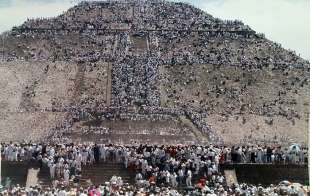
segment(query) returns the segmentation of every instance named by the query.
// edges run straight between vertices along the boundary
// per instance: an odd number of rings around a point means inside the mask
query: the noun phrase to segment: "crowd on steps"
[[[19,48],[25,48],[24,55],[19,55],[17,51],[6,51],[7,60],[24,59],[31,59],[72,60],[94,62],[102,60],[110,60],[116,57],[113,53],[114,35],[118,35],[122,32],[129,32],[139,36],[149,34],[155,39],[149,39],[149,46],[160,46],[158,51],[161,55],[162,64],[200,64],[204,63],[219,64],[230,64],[240,66],[250,66],[259,67],[270,64],[279,68],[293,64],[297,65],[309,63],[303,60],[293,51],[286,51],[278,44],[269,41],[262,35],[255,32],[248,26],[237,20],[233,21],[222,20],[213,17],[207,13],[188,4],[164,1],[160,2],[148,1],[141,3],[137,1],[114,1],[112,2],[84,2],[70,9],[59,17],[30,19],[20,26],[13,29],[11,35],[22,38],[34,36],[38,39],[46,39],[56,34],[52,46],[44,45],[44,47],[51,47],[50,50],[43,50],[41,45],[31,48],[26,44],[20,44]],[[60,37],[71,36],[73,45],[69,45]],[[83,35],[83,39],[75,39],[77,34]],[[126,56],[130,51],[123,51],[121,55]]]
[[[56,188],[59,184],[67,187],[73,184],[79,184],[81,178],[83,166],[88,165],[96,164],[100,162],[107,162],[122,163],[126,169],[136,173],[135,180],[137,187],[142,187],[154,185],[162,187],[167,186],[175,188],[182,187],[192,187],[195,179],[199,178],[212,180],[216,183],[223,184],[225,180],[224,176],[220,173],[219,168],[221,164],[241,164],[245,163],[260,164],[307,164],[307,149],[296,145],[288,147],[244,146],[215,146],[211,145],[207,146],[186,146],[182,145],[176,146],[163,146],[139,145],[133,146],[97,144],[92,143],[84,144],[62,144],[58,145],[26,143],[11,143],[6,144],[2,143],[1,154],[4,160],[11,161],[31,161],[38,162],[41,167],[48,167],[51,179]]]
[[[100,88],[95,94],[102,90],[103,78],[106,74],[101,63],[110,63],[107,70],[111,69],[111,100],[106,100],[100,96],[96,99],[91,93],[87,92],[77,98],[75,105],[85,108],[97,109],[110,104],[114,107],[123,106],[141,106],[160,107],[161,95],[164,91],[167,95],[167,106],[175,107],[179,110],[186,110],[186,116],[203,134],[207,135],[212,143],[223,143],[223,138],[206,122],[205,113],[183,105],[190,105],[196,108],[202,108],[210,113],[221,113],[225,120],[236,115],[245,125],[247,110],[251,113],[266,116],[265,123],[271,126],[276,121],[276,117],[280,116],[291,121],[293,125],[304,117],[295,108],[298,98],[286,100],[290,92],[298,95],[298,91],[308,85],[307,74],[309,70],[309,62],[299,57],[295,52],[286,50],[279,45],[268,40],[240,21],[226,21],[215,18],[203,11],[188,4],[163,1],[148,1],[125,1],[85,2],[73,7],[58,17],[50,18],[29,19],[23,24],[2,35],[4,45],[0,61],[50,61],[54,63],[62,61],[78,63],[79,74],[99,74],[95,80],[84,82],[85,90]],[[183,86],[193,83],[198,86],[204,82],[196,77],[195,71],[198,65],[213,65],[215,70],[221,66],[231,65],[248,72],[252,79],[253,71],[258,72],[267,70],[278,71],[286,77],[277,93],[274,99],[263,100],[264,96],[260,97],[262,104],[252,104],[252,99],[247,99],[248,90],[252,91],[253,85],[256,81],[251,79],[241,83],[247,74],[233,78],[222,73],[206,86],[206,96],[199,92],[192,96],[190,91],[186,97],[190,100],[186,103],[177,88],[179,83]],[[52,128],[48,134],[67,131],[72,125],[74,121],[72,112],[60,127]],[[177,67],[186,67],[182,72],[181,80],[163,73],[169,69],[177,71]],[[298,67],[305,71],[305,76],[288,77]],[[64,102],[56,99],[51,100],[52,105],[60,105],[61,109],[65,110]],[[222,102],[225,106],[225,113],[218,112]],[[164,117],[148,115],[150,120]],[[44,70],[47,74],[51,69],[48,64]],[[207,95],[216,99],[207,102]],[[241,86],[231,87],[230,83],[237,83]],[[167,86],[161,87],[165,80],[169,81]],[[35,104],[31,104],[26,110],[32,110]],[[36,93],[28,88],[27,93],[31,94]],[[190,78],[182,77],[187,74]]]
[[[295,52],[283,49],[279,44],[266,40],[263,34],[258,34],[240,21],[226,21],[215,18],[189,4],[147,0],[135,1],[120,1],[84,2],[70,9],[58,17],[46,19],[30,19],[20,26],[2,35],[4,45],[0,61],[44,61],[57,62],[62,61],[78,63],[83,68],[80,72],[84,74],[100,68],[100,62],[111,62],[111,107],[106,103],[85,94],[77,103],[80,107],[59,107],[68,113],[68,117],[61,126],[51,130],[51,134],[58,135],[73,128],[73,123],[87,118],[89,113],[85,108],[94,108],[101,112],[104,118],[109,119],[151,120],[172,119],[177,116],[185,116],[203,133],[209,136],[210,141],[220,143],[221,139],[213,132],[206,122],[208,107],[215,108],[215,104],[201,100],[199,104],[202,111],[181,102],[176,89],[166,87],[167,97],[176,103],[174,108],[161,108],[159,82],[163,79],[169,80],[169,85],[178,83],[176,79],[165,76],[161,73],[163,67],[173,69],[181,65],[193,68],[197,65],[213,65],[215,70],[222,65],[229,65],[249,71],[279,70],[287,79],[295,69],[299,68],[309,72],[309,62],[300,58]],[[41,168],[47,168],[49,172],[48,178],[53,182],[49,188],[38,186],[27,188],[16,185],[0,189],[0,195],[59,196],[144,195],[199,195],[214,196],[287,195],[302,196],[306,194],[303,186],[286,182],[265,187],[258,185],[229,183],[219,169],[224,164],[307,164],[308,149],[298,145],[286,146],[239,145],[235,146],[163,145],[122,145],[87,143],[65,143],[61,144],[35,143],[10,143],[1,143],[1,156],[4,161],[23,161],[38,163]],[[120,176],[113,176],[109,182],[81,187],[81,183],[83,167],[107,162],[121,164],[129,171],[135,173],[134,184],[124,183]],[[215,84],[208,90],[208,94],[214,95],[218,99],[225,97],[242,97],[254,81],[249,80],[240,88],[227,88],[225,84],[233,81],[239,84],[241,79],[246,77],[245,73],[236,79],[224,76],[213,78]],[[283,81],[282,85],[287,91],[277,91],[277,99],[263,104],[257,113],[264,115],[272,113],[271,109],[284,103],[282,96],[289,92],[298,95],[298,89],[308,86],[309,80],[295,76]],[[289,120],[300,119],[300,114],[296,110],[277,107],[273,115],[283,116]],[[183,69],[183,76],[187,71],[190,79],[179,80],[184,84],[198,81],[191,69]],[[248,107],[241,98],[237,100],[240,105],[240,113]],[[127,111],[130,106],[137,106],[141,109],[138,113]],[[295,105],[297,101],[289,99],[291,105]],[[266,123],[272,125],[273,118]],[[57,111],[53,105],[51,111]],[[101,75],[97,80],[103,80]],[[47,65],[46,72],[50,71]]]

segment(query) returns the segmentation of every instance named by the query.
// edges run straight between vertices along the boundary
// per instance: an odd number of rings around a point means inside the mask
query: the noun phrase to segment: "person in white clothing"
[[[49,163],[50,177],[52,179],[56,178],[55,177],[55,174],[56,166],[52,161],[51,163]]]
[[[179,180],[179,184],[183,184],[184,182],[183,178],[184,180],[184,174],[182,169],[179,169],[178,172]]]
[[[65,169],[64,172],[64,183],[67,187],[69,185],[70,173],[69,169]]]
[[[175,188],[176,187],[178,186],[177,179],[177,175],[175,172],[171,175],[170,176],[171,186]]]
[[[85,149],[83,149],[82,154],[82,161],[83,165],[86,165],[87,163],[88,155],[88,151]]]
[[[57,195],[58,196],[67,196],[68,194],[64,187],[63,186],[62,190],[60,190]]]
[[[187,172],[186,183],[187,188],[188,187],[192,186],[192,174],[191,170],[188,170]]]

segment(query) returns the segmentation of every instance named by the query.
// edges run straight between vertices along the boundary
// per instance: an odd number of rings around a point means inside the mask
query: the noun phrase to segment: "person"
[[[256,158],[256,151],[254,147],[252,145],[252,148],[250,150],[250,161],[251,163],[255,163],[256,161],[255,162]]]
[[[100,151],[101,159],[104,161],[102,162],[106,162],[106,154],[107,156],[106,152],[107,154],[106,150],[107,150],[105,146],[106,145],[100,145]]]
[[[271,163],[272,150],[268,145],[267,150],[266,154],[267,152],[267,163]]]
[[[69,169],[65,169],[64,172],[64,183],[67,187],[69,185],[70,173]]]
[[[142,174],[141,173],[137,173],[135,177],[136,183],[140,183],[138,182],[143,179]]]
[[[171,183],[171,186],[174,188],[178,186],[177,179],[177,174],[174,172],[171,176],[170,174],[171,181],[170,179]]]
[[[80,196],[87,196],[87,191],[85,190],[81,190]]]
[[[145,177],[146,174],[146,170],[147,166],[148,165],[147,160],[143,160],[142,158],[141,163],[141,167],[142,173]]]
[[[258,148],[257,155],[256,154],[256,158],[257,162],[256,160],[257,163],[262,163],[263,161],[263,153],[262,148]]]
[[[191,187],[192,185],[192,172],[193,171],[189,170],[187,171],[186,184],[187,187]]]
[[[96,163],[99,163],[100,155],[100,149],[98,145],[96,143],[93,149],[94,157]]]
[[[68,194],[66,190],[65,191],[65,187],[62,187],[60,191],[59,191],[57,196],[67,196]]]
[[[125,151],[124,154],[124,163],[126,170],[128,167],[129,157],[128,159],[129,156],[127,151]],[[104,158],[104,160],[105,160],[105,159]]]
[[[55,174],[56,164],[54,162],[50,161],[48,168],[49,167],[50,174],[50,178],[53,180],[55,178]]]
[[[16,146],[13,148],[12,157],[13,162],[14,161],[18,161],[18,150]]]
[[[6,156],[7,158],[6,159],[10,161],[13,161],[13,146],[12,141],[9,146],[7,146],[6,152]]]
[[[179,181],[179,184],[183,184],[184,182],[184,173],[182,169],[179,169],[178,171],[178,175],[179,179],[178,177]]]
[[[83,165],[86,165],[87,163],[88,156],[88,152],[85,147],[84,147],[82,151],[82,161]]]
[[[163,173],[165,178],[165,182],[168,186],[170,183],[171,177],[170,179],[171,173],[169,171],[165,170]]]

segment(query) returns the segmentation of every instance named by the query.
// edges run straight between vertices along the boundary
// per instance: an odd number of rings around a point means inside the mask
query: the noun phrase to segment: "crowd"
[[[68,141],[64,134],[74,132],[73,126],[74,122],[86,120],[94,117],[101,120],[108,120],[113,121],[122,120],[156,122],[167,121],[176,122],[180,116],[185,116],[197,126],[206,135],[210,134],[211,140],[216,141],[213,143],[220,143],[223,141],[218,137],[217,137],[202,119],[207,117],[207,112],[201,108],[190,108],[186,106],[178,107],[164,107],[148,105],[143,105],[139,107],[125,106],[112,106],[108,107],[104,105],[99,105],[95,108],[79,106],[61,107],[54,107],[51,109],[47,108],[42,111],[66,112],[68,115],[66,119],[61,124],[49,131],[51,134],[45,138],[48,140],[52,139],[57,143],[62,142],[67,143]],[[119,131],[105,127],[83,127],[80,131],[84,133],[92,133],[107,134],[116,133]],[[176,127],[170,126],[165,128],[161,131],[177,135],[184,136],[190,134],[189,127],[187,126],[182,126]],[[150,134],[156,134],[161,132],[160,128],[152,131],[146,128],[144,132],[150,132]],[[127,130],[131,133],[135,133],[139,134],[140,130]]]
[[[1,51],[3,60],[32,60],[73,61],[87,65],[85,71],[96,69],[96,62],[103,61],[112,62],[112,91],[111,106],[107,108],[106,103],[86,97],[79,106],[52,108],[53,111],[61,110],[68,113],[66,121],[50,133],[59,136],[70,129],[73,123],[89,117],[95,108],[98,115],[110,120],[121,119],[158,121],[184,115],[198,128],[209,136],[213,143],[223,143],[205,122],[207,111],[182,105],[170,108],[160,107],[159,81],[160,77],[167,77],[160,74],[159,66],[192,65],[199,64],[232,65],[244,68],[262,68],[270,66],[274,69],[285,69],[290,66],[296,66],[309,64],[293,52],[285,50],[279,45],[265,39],[263,35],[258,34],[239,21],[223,21],[215,18],[189,4],[147,0],[143,1],[128,0],[126,1],[84,2],[70,9],[59,17],[42,19],[30,19],[21,26],[2,36],[11,42],[3,40],[5,47],[17,41],[16,50],[12,49]],[[219,172],[220,164],[243,163],[276,164],[305,164],[307,160],[307,148],[251,146],[237,146],[233,147],[217,146],[130,146],[83,144],[72,144],[56,145],[21,143],[2,144],[1,154],[6,161],[22,161],[35,160],[48,167],[51,179],[62,179],[67,186],[71,181],[78,182],[82,172],[83,165],[95,163],[99,161],[111,161],[122,162],[125,167],[136,172],[136,186],[122,192],[134,195],[138,192],[156,191],[177,194],[174,189],[182,185],[192,187],[194,176],[207,177],[200,182],[201,190],[210,195],[224,195],[235,193],[239,194],[263,191],[277,191],[279,187],[269,187],[265,189],[248,185],[226,186],[224,177]],[[78,189],[70,190],[81,195],[91,192],[110,190],[111,186],[103,185],[82,190]],[[218,96],[225,93],[238,98],[234,91],[217,85],[211,90]],[[278,114],[291,119],[300,117],[297,112],[280,107]],[[15,186],[10,193],[31,191],[35,195],[43,190],[39,188],[28,190]],[[144,41],[146,45],[142,50],[135,50],[134,36]],[[54,192],[65,196],[69,190],[56,188],[45,193],[52,196]],[[273,103],[265,103],[259,112],[263,115],[271,113],[269,109]],[[297,79],[291,83],[303,86],[308,84],[307,80]],[[110,129],[84,130],[85,131],[97,131],[110,134]],[[161,184],[172,188],[155,188]],[[249,83],[244,85],[240,91],[245,90]],[[25,42],[30,37],[33,42]],[[138,109],[130,107],[138,104]],[[280,97],[285,92],[278,92]],[[271,119],[268,123],[273,124]]]
[[[104,29],[127,28],[131,27],[137,30],[143,29],[154,30],[184,30],[188,29],[197,30],[228,31],[227,32],[244,30],[251,31],[251,29],[240,21],[222,21],[211,16],[189,4],[180,3],[147,1],[141,2],[134,0],[129,0],[125,1],[114,1],[88,2],[84,2],[70,9],[64,14],[57,18],[30,19],[22,25],[22,28],[31,29],[41,28],[42,29],[77,30],[81,29],[85,30]],[[98,17],[90,21],[85,18],[85,11]],[[53,23],[48,23],[53,20]]]
[[[30,189],[15,187],[8,191],[22,193],[29,192],[37,192],[52,195],[69,195],[77,192],[80,194],[92,194],[94,191],[102,194],[111,191],[120,195],[135,195],[138,193],[155,193],[166,192],[170,194],[178,195],[177,189],[181,187],[187,187],[189,191],[198,192],[213,195],[247,194],[252,195],[256,193],[272,192],[275,196],[277,191],[284,189],[288,192],[296,193],[299,190],[292,188],[288,185],[279,187],[271,186],[266,188],[243,184],[236,184],[228,186],[224,177],[220,171],[221,164],[235,164],[246,163],[269,164],[306,164],[307,160],[307,149],[294,145],[287,148],[275,147],[243,146],[237,147],[215,146],[211,145],[207,146],[150,146],[146,145],[126,146],[95,144],[73,144],[51,145],[47,144],[15,143],[3,144],[1,154],[4,160],[11,161],[34,161],[39,163],[41,167],[48,167],[51,179],[53,180],[53,189],[43,190],[38,187]],[[113,176],[110,182],[96,187],[92,186],[87,189],[75,188],[70,190],[68,187],[78,187],[82,173],[83,165],[95,164],[99,162],[110,162],[123,163],[125,168],[136,173],[134,186],[123,183],[121,177]]]
[[[115,51],[115,45],[126,44],[119,39],[124,33],[129,35],[140,33],[150,35],[149,44],[159,47],[155,51],[151,46],[147,49],[160,55],[156,63],[161,64],[225,64],[257,67],[272,64],[279,68],[283,66],[306,64],[306,62],[297,56],[294,52],[284,50],[280,46],[265,39],[240,21],[225,21],[215,18],[199,9],[184,3],[144,1],[143,3],[133,0],[129,0],[125,2],[120,1],[100,2],[85,2],[73,7],[63,14],[54,18],[30,19],[20,26],[13,29],[13,35],[20,37],[36,37],[36,39],[48,39],[53,35],[57,35],[54,40],[49,40],[53,46],[43,45],[50,48],[50,52],[42,50],[33,43],[33,48],[19,43],[20,48],[25,47],[25,51],[29,52],[27,59],[36,59],[45,58],[59,60],[74,60],[88,62],[111,59],[128,54],[128,47],[123,47],[122,51]],[[18,58],[18,51],[11,51],[8,55],[11,59]],[[72,46],[62,39],[67,36],[71,36]],[[85,35],[77,42],[77,34]]]
[[[162,160],[167,161],[173,161],[177,157],[180,159],[187,158],[189,162],[199,161],[196,164],[198,172],[203,161],[210,160],[217,164],[236,163],[267,163],[290,164],[305,164],[307,161],[307,148],[302,148],[298,145],[295,144],[289,147],[250,146],[234,146],[230,147],[224,146],[168,146],[150,146],[146,145],[134,146],[124,146],[97,144],[72,144],[74,143],[58,145],[22,143],[11,143],[9,144],[2,143],[1,153],[4,159],[10,161],[22,161],[34,159],[41,160],[46,163],[49,161],[57,163],[59,161],[63,163],[66,160],[79,162],[74,164],[78,165],[80,169],[82,164],[93,163],[102,159],[103,161],[110,160],[115,160],[119,162],[125,161],[127,167],[130,159],[133,159],[135,163],[140,158],[155,162]],[[136,165],[142,165],[141,159],[140,163]]]
[[[136,51],[135,48],[136,48],[128,33],[120,33],[117,37],[117,46],[114,51],[113,54],[115,61],[113,64],[112,75],[112,105],[120,106],[133,105],[133,104],[138,105],[159,106],[160,102],[160,97],[158,89],[158,74],[159,58],[156,52],[156,48],[149,49],[148,39],[153,39],[147,35],[141,33],[135,36],[143,40],[145,46],[145,50],[140,51]]]
[[[57,145],[22,143],[11,143],[9,144],[2,144],[1,154],[4,160],[13,161],[38,161],[43,168],[43,164],[49,168],[51,179],[63,179],[64,183],[68,185],[70,180],[78,182],[82,172],[82,165],[93,164],[100,161],[112,161],[124,164],[125,168],[136,172],[136,182],[141,185],[146,183],[165,184],[174,187],[184,184],[192,187],[193,175],[206,176],[219,175],[219,168],[221,164],[257,163],[260,164],[306,164],[307,160],[307,149],[294,145],[288,148],[278,147],[242,146],[235,147],[217,146],[150,146],[146,145],[134,146],[124,146],[97,144],[67,144]]]
[[[76,187],[68,188],[64,187],[56,188],[46,188],[44,189],[38,186],[27,188],[18,186],[13,186],[0,191],[0,195],[6,196],[11,195],[15,195],[26,196],[31,195],[35,196],[39,195],[50,196],[101,196],[108,195],[125,196],[160,195],[168,195],[172,196],[193,195],[220,196],[237,195],[235,196],[250,195],[255,195],[264,196],[262,195],[275,196],[281,195],[286,196],[303,196],[307,195],[308,191],[306,187],[299,184],[297,184],[286,182],[281,183],[277,186],[273,185],[266,187],[243,184],[236,184],[231,186],[223,185],[225,183],[218,182],[215,177],[208,180],[202,178],[200,182],[193,188],[185,190],[177,190],[171,187],[166,187],[148,186],[141,188],[125,184],[120,186],[116,184],[113,184],[113,181],[103,184],[96,186],[90,186],[85,188],[81,187]]]
[[[285,50],[279,45],[267,40],[239,21],[225,21],[215,18],[199,9],[187,4],[162,1],[144,1],[129,0],[125,1],[82,2],[56,18],[30,19],[20,26],[15,28],[9,33],[3,35],[4,50],[2,56],[9,61],[16,59],[29,60],[73,61],[86,66],[85,72],[98,68],[97,62],[112,62],[111,71],[111,107],[145,106],[152,107],[160,107],[161,103],[160,88],[160,80],[165,79],[177,85],[175,81],[160,73],[160,66],[166,65],[172,67],[179,65],[186,65],[193,66],[199,64],[226,65],[232,65],[246,69],[271,67],[275,69],[285,69],[291,66],[297,66],[309,64],[293,52]],[[205,112],[198,112],[189,107],[185,107],[182,103],[173,109],[185,114],[203,133],[208,135],[210,140],[215,143],[221,143],[222,139],[209,127],[204,119]],[[250,84],[246,84],[239,89],[229,88],[224,84],[219,86],[215,78],[213,88],[207,93],[228,97],[237,99]],[[81,101],[76,104],[80,106],[79,111],[88,108],[95,108],[99,110],[107,105],[108,100],[96,100],[91,93],[85,93]],[[280,109],[273,114],[284,116],[290,120],[300,119],[300,115],[295,111],[281,107],[276,107]],[[56,130],[67,131],[76,117],[82,114],[70,113],[66,122]],[[270,114],[270,108],[282,101],[274,99],[274,103],[265,103],[260,110],[254,112],[263,115]],[[178,91],[167,87],[166,91],[173,90],[166,96],[174,102],[179,103]],[[158,118],[167,118],[168,115],[161,116],[143,115],[138,117],[154,120]],[[201,101],[200,108],[211,108],[217,103],[208,103]],[[134,37],[144,41],[143,47],[134,42]],[[105,115],[118,116],[118,110],[116,113],[105,111]],[[16,43],[16,50],[12,49],[8,50],[4,48],[12,48],[10,44],[14,45],[14,39]],[[298,82],[302,85],[309,84],[306,79]],[[137,118],[125,113],[123,118]],[[241,108],[248,107],[240,99]],[[190,78],[195,78],[195,73],[190,71]],[[272,124],[273,119],[268,119],[267,123]],[[96,79],[102,81],[103,74]],[[24,42],[30,38],[33,42]],[[137,46],[142,50],[135,50]]]

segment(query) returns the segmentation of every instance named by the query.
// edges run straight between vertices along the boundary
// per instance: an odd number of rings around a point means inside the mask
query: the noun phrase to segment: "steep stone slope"
[[[270,68],[258,69],[248,69],[244,70],[239,67],[228,66],[198,65],[191,67],[184,65],[177,66],[165,66],[162,70],[163,79],[161,81],[161,103],[166,106],[173,107],[186,104],[196,108],[204,108],[207,112],[209,116],[205,119],[211,127],[221,135],[227,143],[242,142],[251,140],[268,141],[276,141],[289,142],[290,140],[297,141],[305,141],[307,133],[310,96],[310,91],[308,83],[309,71],[302,69],[272,70]]]
[[[242,142],[306,142],[310,95],[309,80],[310,76],[309,63],[298,56],[292,51],[283,49],[280,45],[267,39],[239,21],[222,21],[188,4],[157,1],[146,1],[143,5],[133,0],[126,3],[114,1],[104,2],[82,2],[58,17],[45,19],[33,19],[1,35],[0,51],[1,55],[0,78],[1,129],[0,133],[6,135],[0,140],[40,139],[61,132],[74,133],[85,130],[108,130],[113,133],[137,127],[139,133],[146,132],[151,136],[159,134],[148,126],[153,123],[138,123],[144,120],[154,122],[169,121],[178,122],[179,125],[167,123],[167,135],[178,126],[180,130],[196,127],[183,136],[191,140],[201,140],[201,135],[197,134],[197,130],[211,142],[237,143]],[[132,121],[117,130],[109,126],[106,121],[118,122],[118,120]],[[183,125],[184,118],[192,124]],[[113,135],[105,135],[104,137],[116,137]]]

